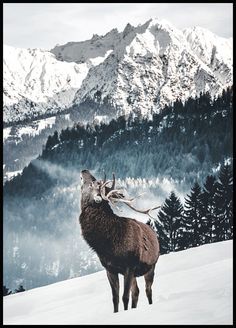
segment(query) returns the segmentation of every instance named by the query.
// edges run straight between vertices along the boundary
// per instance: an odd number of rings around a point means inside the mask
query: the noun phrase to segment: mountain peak
[[[94,100],[94,95],[100,92],[99,103],[108,98],[111,104],[125,113],[141,109],[145,114],[149,111],[158,111],[166,104],[173,102],[178,97],[183,100],[209,90],[215,95],[228,85],[232,84],[232,40],[219,37],[213,33],[198,26],[181,31],[164,19],[153,18],[135,27],[128,23],[121,33],[115,28],[102,36],[96,34],[89,40],[77,42],[70,42],[53,48],[50,52],[37,49],[18,49],[4,45],[4,114],[8,122],[12,117],[19,116],[26,111],[31,111],[31,101],[34,105],[34,112],[41,111],[47,111],[47,108],[63,108],[86,101],[86,99]],[[29,106],[25,105],[27,99]]]
[[[168,20],[164,19],[160,19],[156,17],[157,18],[153,18],[148,21],[149,23],[150,28],[152,26],[158,26],[164,28],[175,29],[175,28]]]
[[[134,27],[129,23],[128,23],[125,28],[123,32],[123,38],[124,38],[130,33],[134,31]]]

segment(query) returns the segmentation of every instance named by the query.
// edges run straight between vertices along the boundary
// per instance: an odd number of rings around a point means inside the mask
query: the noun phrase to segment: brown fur
[[[124,292],[123,296],[124,308],[128,309],[129,294],[131,289],[132,297],[132,307],[136,307],[137,305],[139,291],[135,277],[144,275],[146,283],[146,292],[150,305],[152,302],[151,287],[154,276],[154,268],[159,256],[159,244],[155,232],[147,225],[133,219],[124,217],[117,216],[112,210],[108,202],[104,201],[98,204],[90,201],[85,204],[81,203],[82,211],[79,218],[83,236],[89,245],[97,254],[103,266],[106,268],[109,281],[110,282],[113,296],[114,312],[118,312],[119,285],[118,274],[124,275]]]

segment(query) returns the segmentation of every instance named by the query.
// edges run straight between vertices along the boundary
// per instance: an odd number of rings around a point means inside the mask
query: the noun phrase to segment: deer
[[[119,274],[124,275],[124,290],[122,298],[124,310],[128,309],[130,294],[131,292],[132,301],[131,308],[136,308],[138,303],[139,291],[136,277],[144,276],[146,294],[149,304],[152,304],[152,286],[154,279],[154,271],[160,252],[159,242],[156,233],[150,226],[135,219],[120,216],[114,213],[112,206],[119,202],[127,205],[132,209],[136,211],[150,216],[151,211],[161,206],[154,207],[146,210],[140,210],[131,205],[135,198],[128,199],[125,195],[124,191],[120,189],[115,189],[115,175],[113,172],[113,180],[106,180],[106,174],[103,180],[98,180],[87,170],[81,170],[81,212],[79,218],[82,236],[90,247],[95,251],[103,267],[105,268],[107,277],[111,288],[114,312],[118,312],[119,308]]]

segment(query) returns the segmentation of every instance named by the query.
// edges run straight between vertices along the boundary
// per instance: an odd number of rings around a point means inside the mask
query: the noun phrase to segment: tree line
[[[18,289],[17,287],[14,291],[12,291],[7,287],[4,285],[3,286],[3,296],[5,296],[15,293],[23,292],[25,291],[25,287],[24,289],[23,285],[19,285]]]
[[[55,131],[53,135],[49,136],[40,156],[38,156],[37,161],[47,161],[61,166],[67,170],[74,169],[80,170],[86,168],[99,172],[106,171],[108,175],[114,173],[122,179],[128,176],[145,178],[150,177],[164,176],[178,180],[185,179],[187,185],[191,185],[196,178],[200,175],[199,181],[203,181],[206,175],[217,165],[224,162],[225,158],[233,158],[233,124],[232,88],[228,88],[213,101],[208,93],[202,94],[197,98],[190,98],[184,103],[178,100],[170,106],[166,106],[160,113],[154,113],[151,119],[132,113],[128,116],[123,116],[112,120],[107,124],[89,124],[85,125],[78,123],[74,126],[61,131]],[[6,182],[4,191],[13,195],[20,194],[29,197],[40,194],[61,181],[53,180],[43,171],[36,167],[33,161],[23,170],[22,174]]]
[[[165,254],[170,252],[183,250],[188,248],[225,240],[232,239],[233,235],[233,182],[232,169],[230,164],[226,164],[220,168],[218,179],[213,175],[208,175],[202,188],[197,181],[193,185],[190,192],[185,198],[184,205],[173,191],[163,204],[158,214],[158,220],[150,220],[147,222],[156,232],[160,241],[160,246],[161,254]]]

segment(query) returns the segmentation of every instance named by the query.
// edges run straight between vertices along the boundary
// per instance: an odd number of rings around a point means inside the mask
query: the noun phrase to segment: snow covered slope
[[[225,241],[220,243],[210,244],[176,253],[161,256],[158,262],[153,290],[153,305],[148,304],[145,294],[143,277],[137,278],[140,289],[140,297],[137,309],[131,309],[124,311],[120,303],[120,312],[114,314],[112,305],[111,294],[105,271],[100,272],[79,278],[76,278],[20,293],[4,297],[4,305],[3,310],[4,324],[135,324],[232,324],[232,241]]]
[[[4,182],[11,179],[11,178],[19,173],[28,165],[30,161],[37,157],[42,152],[42,148],[45,144],[49,135],[52,135],[56,129],[59,133],[63,128],[71,127],[74,123],[70,118],[70,114],[56,114],[58,115],[47,117],[47,118],[31,121],[27,123],[20,123],[16,125],[7,127],[3,129],[3,178]]]
[[[187,29],[182,32],[166,21],[153,19],[135,27],[128,24],[122,33],[114,29],[103,36],[94,35],[91,40],[80,42],[70,42],[64,45],[58,45],[49,52],[38,49],[21,49],[4,46],[4,122],[11,123],[21,120],[30,119],[47,114],[53,114],[70,108],[74,105],[82,112],[81,105],[93,102],[98,106],[90,111],[89,116],[101,115],[109,117],[138,110],[145,115],[153,111],[158,111],[166,104],[173,102],[177,97],[183,99],[197,95],[201,92],[208,91],[213,95],[219,92],[228,85],[232,84],[232,39],[225,39],[217,36],[207,30],[200,28]],[[98,107],[103,107],[102,112]],[[85,108],[86,113],[90,108]]]
[[[192,96],[194,97],[200,93],[208,91],[213,95],[219,93],[223,88],[232,83],[232,51],[227,51],[227,55],[224,62],[224,48],[217,46],[217,50],[220,54],[222,62],[225,66],[224,69],[216,64],[208,65],[198,53],[192,42],[189,42],[184,33],[165,21],[151,20],[141,26],[133,27],[128,24],[120,38],[120,42],[110,55],[106,59],[103,63],[95,67],[91,68],[87,76],[75,96],[74,102],[80,104],[89,100],[93,100],[99,104],[108,103],[115,107],[120,114],[127,113],[134,111],[140,112],[145,115],[153,111],[158,112],[165,104],[169,104],[179,98],[184,100]],[[219,43],[219,38],[209,32],[212,47]],[[231,54],[231,63],[228,57]]]
[[[94,58],[94,61],[84,62],[79,64],[72,62],[64,62],[57,60],[51,52],[39,49],[25,49],[15,48],[5,45],[4,48],[4,88],[3,92],[4,106],[4,122],[8,123],[10,122],[21,121],[30,118],[30,119],[47,114],[51,114],[60,112],[71,105],[74,98],[75,93],[80,87],[83,80],[87,74],[90,67],[101,62],[105,57]]]
[[[232,38],[222,38],[217,36],[208,30],[200,27],[195,27],[193,28],[186,28],[183,32],[187,40],[190,45],[191,49],[198,57],[201,60],[210,68],[222,84],[225,85],[232,83],[232,71],[233,59]]]

